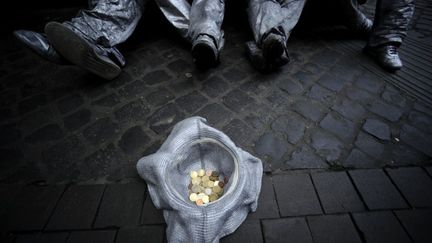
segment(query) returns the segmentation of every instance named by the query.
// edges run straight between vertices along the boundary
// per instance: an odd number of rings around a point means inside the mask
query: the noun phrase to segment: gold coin
[[[216,194],[211,194],[209,197],[209,201],[212,202],[217,200],[218,199],[218,195]]]
[[[196,178],[198,175],[199,174],[195,171],[191,171],[190,173],[190,177],[192,178]]]
[[[203,182],[205,182],[209,181],[209,177],[207,176],[203,176],[202,179]]]
[[[214,182],[212,181],[208,181],[207,183],[207,187],[213,187],[214,186]]]
[[[220,196],[222,196],[224,192],[224,189],[221,189],[217,194]]]
[[[220,176],[218,175],[220,174],[216,171],[212,171],[212,172],[211,176],[216,177]]]
[[[192,179],[192,184],[195,185],[199,185],[201,183],[201,179],[198,177],[196,177]]]
[[[222,190],[221,189],[219,186],[215,186],[212,188],[213,192],[218,193]]]
[[[193,193],[199,193],[200,191],[200,186],[198,185],[193,185],[191,189]]]
[[[205,171],[202,169],[201,168],[198,172],[198,176],[203,177],[205,175]]]
[[[211,195],[212,193],[212,189],[210,188],[206,188],[204,191],[205,194],[207,195]]]
[[[209,196],[206,195],[202,197],[203,204],[204,203],[206,204],[209,203]]]
[[[190,201],[195,202],[197,199],[197,194],[195,193],[191,193],[189,197]]]

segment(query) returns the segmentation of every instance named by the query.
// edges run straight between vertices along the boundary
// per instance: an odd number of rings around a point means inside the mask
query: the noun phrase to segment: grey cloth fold
[[[400,45],[405,37],[406,37],[409,24],[414,12],[415,4],[415,0],[377,0],[375,14],[374,25],[368,41],[368,46],[374,47],[385,44],[394,43]]]
[[[291,32],[298,22],[305,4],[307,0],[248,0],[248,9],[247,9],[250,26],[254,35],[255,41],[260,48],[264,37],[271,32],[283,35],[287,41]]]
[[[256,210],[258,198],[260,192],[263,169],[261,160],[240,149],[223,133],[209,126],[204,118],[198,117],[191,117],[176,124],[171,133],[157,152],[151,155],[144,157],[138,161],[137,168],[139,175],[146,181],[151,199],[156,207],[164,210],[164,217],[167,224],[167,236],[168,242],[203,243],[218,243],[220,238],[232,233],[236,230],[245,219],[248,213]],[[189,174],[191,170],[197,170],[201,168],[215,170],[229,177],[229,182],[224,186],[225,194],[217,200],[203,206],[197,206],[188,199],[188,186],[190,179]]]

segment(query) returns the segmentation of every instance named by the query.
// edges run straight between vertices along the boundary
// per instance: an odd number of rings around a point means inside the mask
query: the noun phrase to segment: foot
[[[60,54],[66,59],[72,63],[95,74],[100,77],[109,80],[116,78],[121,73],[121,68],[110,59],[105,51],[94,44],[88,41],[61,23],[53,22],[48,22],[45,27],[45,32],[49,41]]]
[[[218,61],[218,50],[213,39],[210,36],[206,35],[201,35],[193,42],[192,49],[192,55],[196,64],[198,68],[205,69],[207,69],[216,66],[216,65]]]
[[[38,33],[33,31],[23,30],[18,30],[13,32],[17,39],[23,43],[37,54],[43,58],[53,63],[61,65],[66,65],[70,63],[60,56],[60,55],[53,47],[49,42],[44,34]]]
[[[382,45],[377,47],[373,47],[367,46],[364,48],[364,52],[375,60],[380,66],[389,71],[393,72],[402,68],[402,62],[398,54],[397,48],[399,48],[395,45],[389,44],[387,45]]]
[[[286,45],[284,37],[280,35],[272,33],[271,33],[266,36],[262,42],[262,45],[263,55],[267,62],[274,62],[275,59],[281,58],[284,53],[286,49]]]
[[[253,67],[259,71],[263,72],[267,72],[271,70],[269,70],[269,65],[267,65],[266,60],[265,60],[261,49],[259,49],[255,43],[256,42],[250,41],[246,43],[246,52],[251,62]]]

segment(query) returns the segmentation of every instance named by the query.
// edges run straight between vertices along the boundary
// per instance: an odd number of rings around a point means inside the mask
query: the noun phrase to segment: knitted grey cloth
[[[156,208],[164,210],[164,217],[167,224],[167,238],[169,242],[206,243],[218,243],[220,238],[232,233],[240,226],[250,211],[254,212],[257,207],[257,202],[261,187],[261,182],[263,169],[261,160],[235,146],[228,136],[206,124],[206,119],[199,117],[193,117],[184,120],[175,125],[171,133],[158,151],[151,155],[144,157],[138,161],[137,166],[138,173],[147,183],[150,196]],[[199,207],[189,200],[188,186],[190,179],[189,174],[191,170],[197,170],[201,168],[215,170],[229,177],[229,182],[224,186],[225,193],[220,199]]]

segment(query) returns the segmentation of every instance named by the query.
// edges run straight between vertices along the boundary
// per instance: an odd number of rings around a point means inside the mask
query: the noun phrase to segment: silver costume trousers
[[[292,30],[298,22],[306,1],[306,0],[249,0],[248,9],[248,13],[249,23],[254,35],[255,40],[258,46],[261,47],[262,41],[265,36],[270,33],[274,33],[282,35],[287,41]]]
[[[374,47],[385,44],[392,43],[401,44],[403,40],[406,36],[409,23],[413,15],[415,6],[415,0],[377,0],[374,23],[373,29],[368,41],[368,45]]]
[[[142,15],[144,8],[144,3],[148,0],[89,0],[90,10],[81,10],[76,17],[69,21],[64,22],[65,25],[69,27],[74,31],[95,44],[108,48],[112,47],[123,42],[132,34]]]
[[[225,4],[225,0],[156,0],[159,7],[168,20],[178,31],[183,37],[191,43],[200,35],[207,35],[213,38],[218,49],[221,49],[224,41],[223,36],[223,32],[221,28],[224,17]]]

